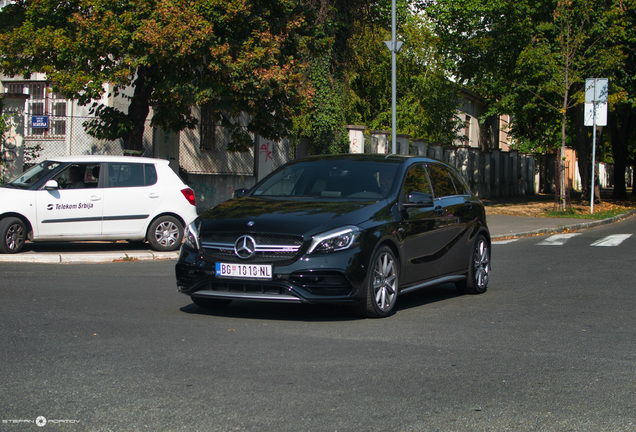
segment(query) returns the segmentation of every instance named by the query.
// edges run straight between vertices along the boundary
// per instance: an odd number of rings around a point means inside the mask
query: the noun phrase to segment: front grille
[[[255,241],[255,255],[248,259],[242,259],[237,256],[235,252],[235,241],[245,233],[216,233],[212,235],[206,235],[201,242],[205,257],[212,260],[231,262],[268,263],[275,263],[292,259],[296,256],[302,245],[303,241],[301,237],[249,234]]]
[[[235,293],[256,294],[281,295],[286,294],[286,288],[280,285],[270,283],[253,281],[246,282],[238,281],[226,281],[218,279],[212,283],[211,290],[219,292]]]

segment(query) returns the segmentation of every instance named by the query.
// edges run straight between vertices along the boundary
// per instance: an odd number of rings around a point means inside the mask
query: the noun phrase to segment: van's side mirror
[[[50,180],[49,180],[45,183],[44,188],[47,190],[55,190],[59,189],[59,185],[57,181],[52,179]]]

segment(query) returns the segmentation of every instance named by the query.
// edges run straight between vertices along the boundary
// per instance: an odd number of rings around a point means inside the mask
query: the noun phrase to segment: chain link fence
[[[269,141],[251,134],[256,146],[247,152],[229,152],[230,136],[221,126],[203,124],[193,129],[187,129],[177,134],[168,132],[150,125],[147,120],[143,138],[143,151],[141,156],[163,158],[178,161],[180,169],[190,174],[212,174],[253,176],[255,172],[255,157],[260,156],[271,162],[275,169],[289,160],[289,146],[286,139],[279,142]],[[55,135],[51,133],[52,129],[37,129],[29,127],[24,128],[24,144],[25,166],[32,165],[48,158],[66,155],[90,155],[94,154],[123,155],[127,154],[123,146],[123,140],[100,140],[86,133],[84,124],[93,117],[59,117]],[[15,149],[7,149],[2,159],[14,159]],[[62,118],[64,123],[59,123]]]

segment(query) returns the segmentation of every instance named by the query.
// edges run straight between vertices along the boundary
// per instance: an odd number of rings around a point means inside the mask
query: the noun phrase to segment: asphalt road
[[[144,261],[86,265],[0,263],[0,431],[46,430],[91,431],[455,431],[636,432],[636,290],[636,235],[612,247],[590,246],[612,234],[636,234],[636,217],[625,221],[595,229],[543,246],[546,235],[493,244],[493,272],[488,292],[479,296],[459,296],[450,284],[399,298],[397,314],[385,319],[358,319],[341,307],[237,303],[218,313],[203,312],[175,290],[173,261]],[[34,424],[37,417],[47,418],[45,427]]]

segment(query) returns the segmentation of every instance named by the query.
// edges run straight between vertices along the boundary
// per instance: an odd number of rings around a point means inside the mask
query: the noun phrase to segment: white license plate
[[[216,263],[216,275],[220,277],[233,278],[262,279],[272,279],[272,265],[253,265],[247,264],[225,263]]]

